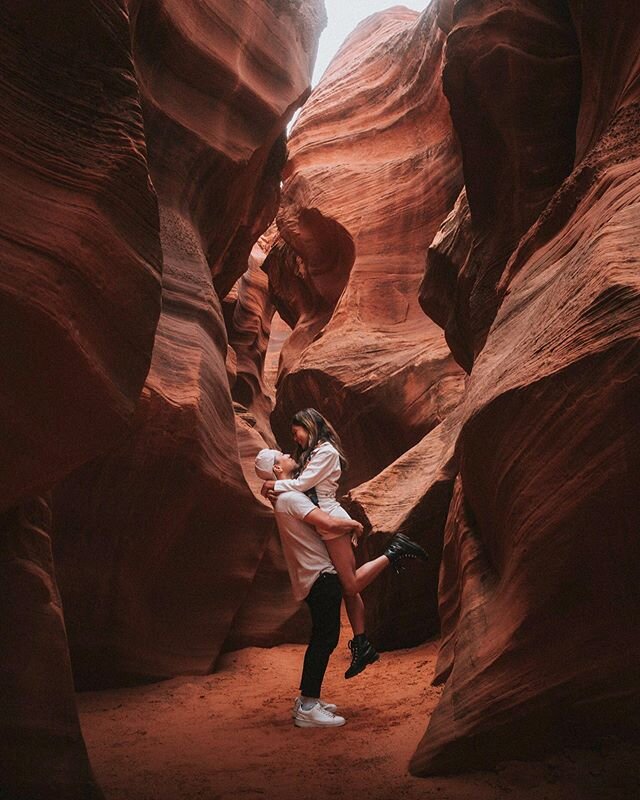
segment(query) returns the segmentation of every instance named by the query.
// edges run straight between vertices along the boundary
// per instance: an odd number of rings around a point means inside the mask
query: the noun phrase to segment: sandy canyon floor
[[[442,778],[416,779],[407,773],[407,764],[442,690],[429,686],[438,646],[432,642],[415,649],[382,654],[381,660],[356,678],[346,682],[342,675],[348,663],[348,628],[343,625],[341,642],[331,661],[325,682],[325,699],[335,702],[348,721],[344,727],[332,730],[295,729],[289,712],[295,696],[304,647],[282,646],[268,650],[252,648],[225,655],[215,675],[181,678],[143,687],[80,694],[79,699],[82,724],[95,773],[109,800],[319,800],[323,798],[382,800],[633,800],[640,798],[640,747],[609,739],[598,750],[568,749],[537,762],[506,761],[494,771]]]

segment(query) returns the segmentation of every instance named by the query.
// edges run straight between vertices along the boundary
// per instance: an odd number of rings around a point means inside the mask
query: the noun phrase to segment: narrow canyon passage
[[[350,682],[342,678],[348,662],[346,646],[348,626],[344,618],[341,641],[328,669],[325,695],[349,717],[345,727],[335,730],[301,729],[293,727],[289,716],[304,648],[298,645],[284,645],[269,649],[249,648],[224,655],[218,672],[204,677],[181,677],[149,686],[79,694],[80,718],[93,768],[108,800],[308,800],[366,797],[370,800],[584,800],[637,800],[640,789],[640,747],[609,739],[598,749],[566,749],[540,761],[510,761],[499,764],[495,770],[448,777],[414,778],[407,773],[408,762],[442,690],[429,685],[439,644],[435,640],[416,648],[382,654],[381,661]]]
[[[0,800],[199,800],[246,799],[636,800],[640,799],[640,4],[637,0],[347,0],[67,0],[60,4],[0,2]],[[326,545],[304,520],[318,520],[314,497],[328,527],[363,533],[355,558],[385,568],[363,591],[348,659],[346,619],[323,686],[324,660],[338,637],[340,592],[354,589],[349,538]],[[296,729],[290,713],[309,639],[314,670],[294,722],[335,729]],[[312,473],[334,445],[333,464],[322,480],[294,482],[310,464]],[[273,478],[297,498],[281,512]],[[314,701],[319,695],[339,705],[338,720]],[[343,672],[369,664],[364,673],[345,683]],[[288,524],[301,536],[294,554]]]

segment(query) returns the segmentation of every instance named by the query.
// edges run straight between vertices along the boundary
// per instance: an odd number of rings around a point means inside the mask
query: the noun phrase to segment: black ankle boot
[[[395,571],[399,574],[404,565],[400,563],[402,559],[417,559],[427,562],[428,556],[424,549],[404,534],[398,533],[391,538],[383,554],[388,557]]]
[[[351,665],[347,670],[344,677],[347,679],[354,677],[361,672],[370,664],[379,660],[379,655],[368,639],[365,634],[358,634],[353,640],[349,641],[348,645],[352,655]]]

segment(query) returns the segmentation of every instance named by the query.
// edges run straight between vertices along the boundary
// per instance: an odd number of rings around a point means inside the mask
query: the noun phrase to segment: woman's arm
[[[313,526],[323,539],[326,534],[330,540],[339,536],[347,534],[352,534],[355,539],[352,543],[357,546],[358,537],[363,534],[363,527],[361,523],[346,516],[345,518],[330,515],[317,508],[315,508],[304,517],[304,521]]]
[[[286,491],[297,491],[306,492],[331,475],[339,465],[339,454],[332,448],[327,448],[320,449],[314,453],[298,478],[294,479],[277,480],[274,484],[274,491],[278,493]]]

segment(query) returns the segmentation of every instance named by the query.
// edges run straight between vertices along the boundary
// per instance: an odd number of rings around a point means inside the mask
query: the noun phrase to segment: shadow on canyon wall
[[[270,506],[261,499],[251,462],[259,447],[288,444],[288,419],[297,408],[315,405],[339,428],[350,458],[345,504],[368,528],[362,558],[380,553],[388,535],[403,530],[431,549],[432,563],[401,583],[385,578],[367,591],[368,625],[380,648],[408,647],[442,633],[435,678],[445,689],[410,765],[416,776],[489,767],[502,758],[532,755],[577,736],[633,732],[640,691],[639,413],[640,91],[640,5],[583,0],[435,1],[421,14],[397,7],[368,18],[349,36],[313,93],[308,87],[325,12],[321,0],[179,3],[175,0],[67,0],[53,20],[34,4],[5,3],[0,30],[4,121],[0,142],[3,268],[0,278],[3,462],[0,481],[2,636],[1,789],[12,797],[99,798],[77,719],[74,690],[213,671],[221,653],[241,647],[305,641],[307,621],[292,601]],[[287,145],[286,125],[303,104]]]

